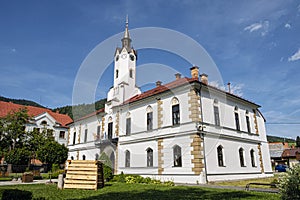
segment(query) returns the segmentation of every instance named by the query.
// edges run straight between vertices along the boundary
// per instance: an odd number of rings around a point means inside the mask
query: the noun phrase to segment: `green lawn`
[[[5,186],[0,186],[0,196],[2,196],[3,191],[6,189],[15,189],[24,190],[32,192],[34,198],[40,197],[44,197],[49,200],[62,199],[79,199],[86,200],[107,199],[111,200],[118,199],[138,200],[143,199],[167,199],[165,200],[174,199],[178,200],[181,199],[218,199],[216,200],[225,199],[255,199],[274,200],[279,199],[279,195],[277,194],[262,193],[220,189],[203,188],[199,187],[179,186],[169,187],[171,186],[157,185],[131,184],[121,183],[109,183],[102,189],[96,191],[84,190],[67,189],[63,190],[58,190],[56,185],[46,185],[42,184],[36,185],[27,185]]]
[[[278,180],[279,174],[275,174],[274,177],[263,178],[251,179],[242,180],[226,181],[214,182],[210,182],[211,185],[231,186],[244,187],[249,183],[271,183],[277,180]],[[270,187],[268,186],[260,186],[254,185],[250,187],[256,187],[261,188]]]

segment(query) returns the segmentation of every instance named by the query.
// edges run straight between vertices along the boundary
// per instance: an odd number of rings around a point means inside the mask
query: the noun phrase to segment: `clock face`
[[[124,54],[121,56],[123,59],[127,58],[127,56],[128,55]]]

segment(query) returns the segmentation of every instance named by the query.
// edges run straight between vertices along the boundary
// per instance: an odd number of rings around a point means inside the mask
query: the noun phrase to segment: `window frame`
[[[65,139],[65,131],[60,131],[59,134],[59,139]],[[62,136],[63,133],[63,138]]]
[[[87,143],[88,131],[87,127],[84,132],[84,143]]]
[[[109,122],[108,124],[108,128],[107,139],[110,140],[112,139],[113,135],[113,122]]]
[[[174,145],[173,148],[173,167],[182,167],[182,158],[181,147],[178,145]]]
[[[73,132],[73,145],[77,144],[76,143],[76,132],[77,131]]]
[[[147,167],[153,167],[153,148],[152,150],[149,146],[149,149],[148,147],[146,151],[147,153]]]
[[[239,154],[240,166],[242,167],[246,167],[245,162],[244,149],[243,148],[239,148]]]
[[[236,129],[238,131],[242,130],[240,128],[240,122],[239,118],[238,107],[236,106],[234,110],[234,116]]]
[[[128,167],[129,169],[130,165],[130,152],[131,151],[127,150],[125,152],[125,167]]]
[[[218,166],[221,167],[225,167],[224,158],[224,149],[223,151],[224,147],[221,145],[220,144],[217,148],[217,154]]]
[[[131,117],[127,117],[126,120],[126,133],[124,134],[129,135],[131,134]]]
[[[250,152],[251,165],[252,167],[256,167],[255,153],[254,149],[251,149]]]

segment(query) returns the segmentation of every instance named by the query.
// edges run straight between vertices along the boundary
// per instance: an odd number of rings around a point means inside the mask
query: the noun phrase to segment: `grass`
[[[252,179],[242,180],[226,181],[216,182],[212,182],[209,184],[214,185],[229,186],[244,187],[249,183],[271,183],[277,180],[278,180],[279,174],[275,174],[274,177],[262,178]],[[250,187],[267,188],[271,188],[268,186],[262,186],[254,185]]]
[[[161,185],[130,184],[122,183],[109,183],[102,189],[96,191],[71,189],[59,190],[56,185],[46,185],[42,184],[36,185],[26,185],[4,186],[0,186],[0,197],[5,189],[18,189],[32,192],[34,198],[43,197],[49,200],[56,199],[74,199],[88,200],[107,199],[111,200],[118,199],[125,199],[136,200],[145,199],[143,200],[152,199],[166,199],[164,200],[174,199],[178,200],[183,199],[214,199],[218,200],[225,199],[255,199],[274,200],[279,199],[279,195],[266,193],[251,192],[223,189],[216,189],[200,187],[180,186],[176,186],[172,187]]]

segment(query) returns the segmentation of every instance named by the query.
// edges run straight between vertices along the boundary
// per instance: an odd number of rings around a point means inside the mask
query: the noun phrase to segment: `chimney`
[[[229,81],[227,84],[228,88],[228,92],[231,93],[231,83]]]
[[[162,82],[161,81],[157,81],[156,84],[157,88],[159,86],[161,86]]]
[[[180,73],[176,73],[175,75],[176,79],[177,80],[181,78],[181,74]]]
[[[57,108],[56,113],[59,113],[59,110]]]
[[[200,75],[201,81],[201,83],[208,85],[208,75],[203,73],[203,74]]]
[[[198,80],[199,76],[199,68],[200,67],[194,66],[190,68],[191,72],[191,77],[193,78],[197,78]]]

